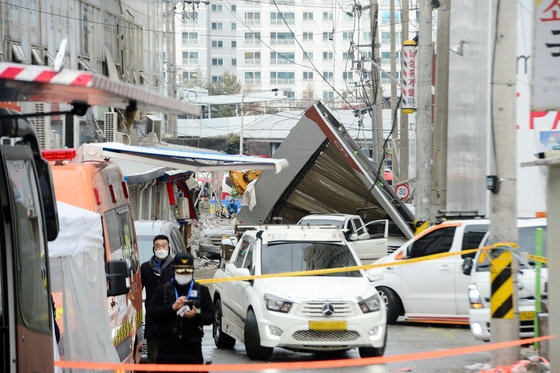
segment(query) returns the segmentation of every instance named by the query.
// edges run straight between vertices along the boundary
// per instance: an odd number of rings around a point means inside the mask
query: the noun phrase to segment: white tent
[[[104,259],[103,235],[101,218],[99,214],[64,203],[57,202],[60,231],[56,240],[49,243],[49,251],[51,282],[51,290],[54,295],[62,295],[63,305],[63,316],[62,321],[57,319],[63,333],[60,349],[64,355],[64,359],[70,361],[120,362],[111,338],[111,329],[109,317],[107,311],[106,278]]]

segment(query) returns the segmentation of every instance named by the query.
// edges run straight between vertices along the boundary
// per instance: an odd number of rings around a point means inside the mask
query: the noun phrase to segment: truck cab
[[[36,136],[32,126],[28,121],[21,119],[0,119],[0,202],[3,212],[0,216],[0,238],[2,249],[0,253],[0,317],[1,352],[0,367],[1,372],[40,372],[49,373],[54,371],[53,334],[53,318],[51,302],[47,241],[54,240],[58,233],[58,223],[55,197],[48,163],[41,157]],[[0,115],[10,114],[6,109],[0,109]]]

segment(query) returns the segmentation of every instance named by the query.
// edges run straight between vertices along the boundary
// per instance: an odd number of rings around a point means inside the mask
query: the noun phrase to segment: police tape
[[[65,361],[59,360],[54,362],[54,367],[78,369],[103,370],[159,371],[176,372],[221,371],[253,371],[273,369],[281,370],[336,368],[383,364],[416,360],[423,360],[448,357],[496,350],[553,339],[556,335],[525,339],[472,346],[441,350],[375,357],[355,359],[326,360],[316,361],[287,362],[269,363],[237,364],[204,365],[200,364],[142,364],[120,363],[109,363],[74,361]]]
[[[246,276],[205,279],[197,279],[196,281],[201,284],[218,283],[223,282],[252,280],[259,279],[283,277],[287,277],[308,276],[365,270],[376,268],[389,267],[409,264],[453,256],[471,254],[481,250],[484,251],[501,247],[517,247],[517,244],[509,242],[504,242],[502,243],[497,243],[486,247],[474,249],[470,249],[457,252],[448,252],[429,255],[417,258],[407,259],[386,263],[364,265],[358,266],[341,267],[315,270],[301,271],[267,274]]]

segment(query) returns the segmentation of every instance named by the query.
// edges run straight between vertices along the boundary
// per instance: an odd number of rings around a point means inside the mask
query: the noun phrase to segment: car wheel
[[[396,323],[397,319],[403,312],[403,307],[401,301],[396,293],[390,289],[384,287],[380,287],[377,289],[379,295],[385,304],[387,316],[387,323],[392,324]]]
[[[272,354],[273,348],[269,347],[265,347],[261,346],[260,341],[260,337],[256,317],[253,310],[249,310],[246,317],[244,334],[245,346],[248,357],[252,360],[268,360]]]
[[[213,336],[216,347],[222,349],[230,349],[234,347],[236,340],[230,336],[222,332],[222,312],[221,303],[220,299],[217,299],[214,304],[214,309],[213,332]]]
[[[387,342],[387,337],[388,331],[386,327],[385,329],[385,333],[384,337],[383,346],[379,347],[365,347],[359,348],[359,353],[361,358],[374,357],[376,357],[383,356]]]

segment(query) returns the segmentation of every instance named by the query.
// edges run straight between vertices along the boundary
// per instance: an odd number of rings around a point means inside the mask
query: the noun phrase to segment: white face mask
[[[156,258],[161,259],[165,259],[168,255],[168,250],[162,249],[157,249],[159,250],[155,250],[155,254]]]
[[[175,281],[180,285],[184,285],[188,283],[192,280],[192,274],[175,274]]]

